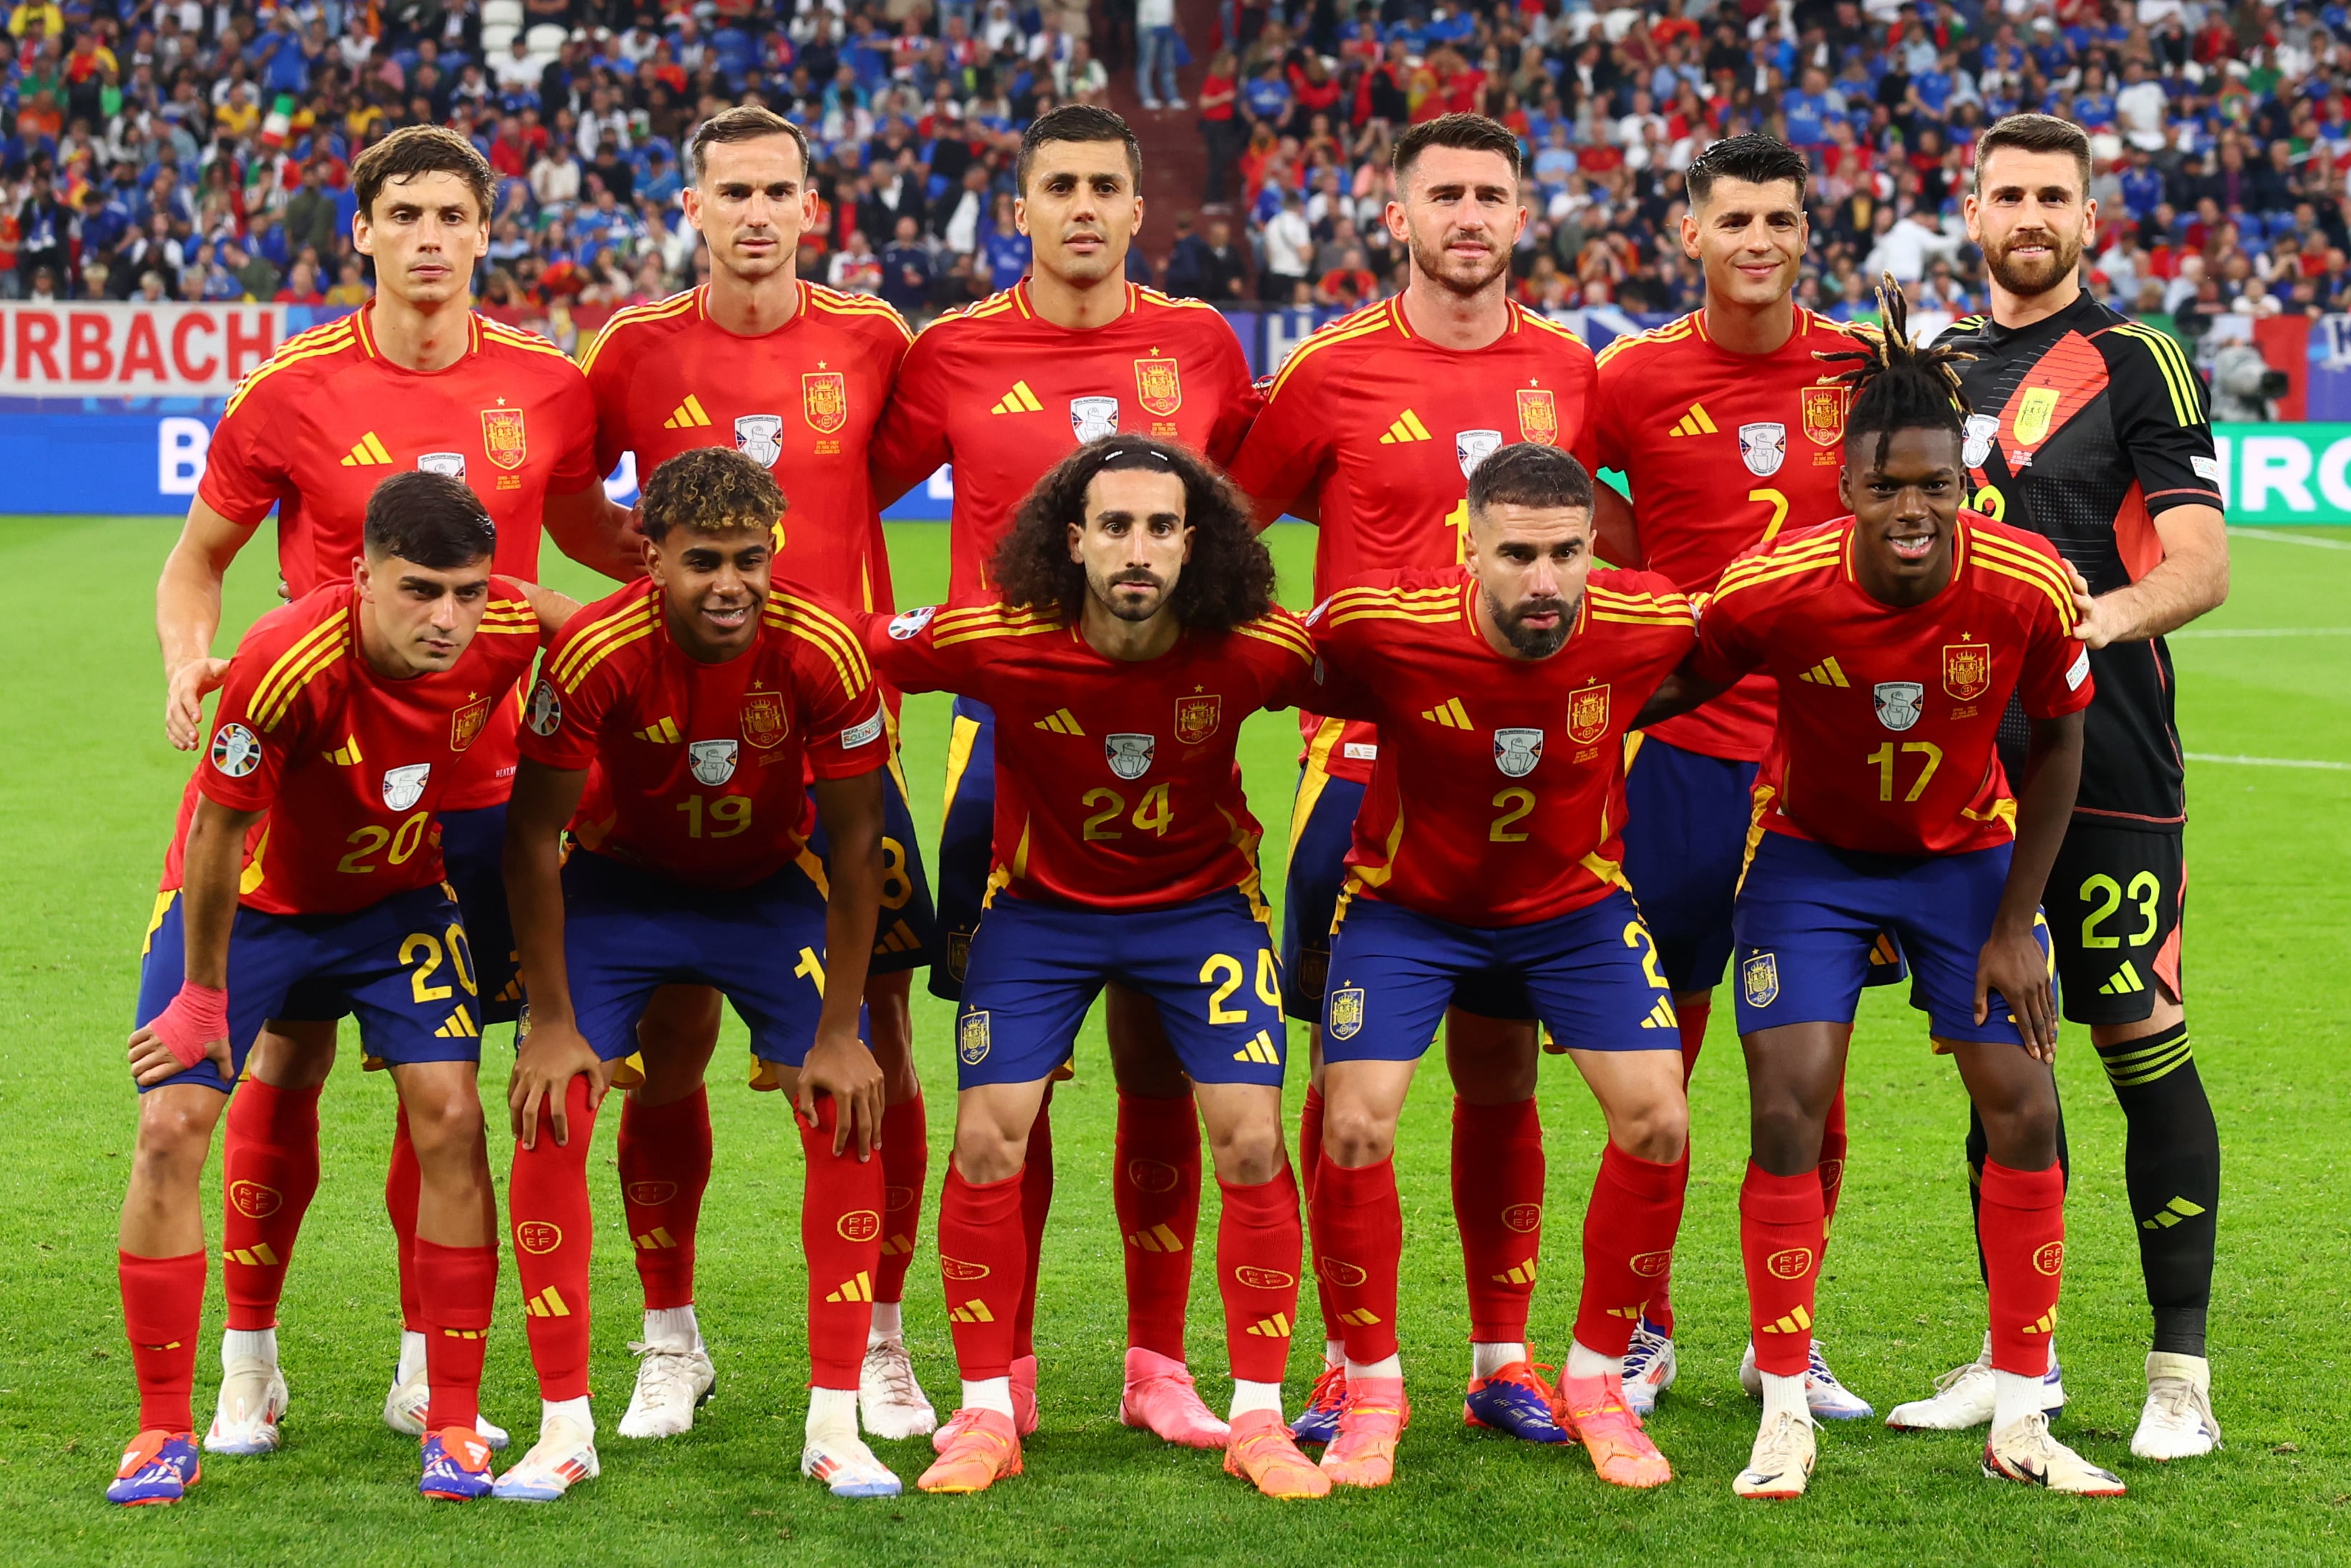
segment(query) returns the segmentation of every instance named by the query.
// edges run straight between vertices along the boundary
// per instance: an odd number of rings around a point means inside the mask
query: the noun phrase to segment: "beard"
[[[1432,247],[1424,245],[1416,234],[1408,241],[1414,269],[1453,293],[1466,297],[1480,293],[1509,271],[1512,254],[1508,246],[1495,246],[1489,265],[1473,274],[1464,274],[1446,251],[1442,244]]]
[[[1097,580],[1089,575],[1089,586],[1093,598],[1115,618],[1131,622],[1139,622],[1152,619],[1166,605],[1168,595],[1165,582],[1155,574],[1144,570],[1131,570]],[[1115,592],[1121,585],[1147,585],[1155,591],[1148,598],[1139,600]]]
[[[1530,659],[1548,658],[1562,648],[1573,629],[1577,607],[1575,601],[1553,598],[1529,599],[1513,609],[1506,609],[1489,589],[1484,592],[1488,614],[1515,652]],[[1537,628],[1525,625],[1525,618],[1537,612],[1557,612],[1557,622],[1550,627]]]
[[[2044,229],[2013,231],[1998,255],[1986,254],[1987,267],[1995,281],[2011,294],[2030,298],[2047,292],[2078,272],[2083,247],[2080,238],[2066,240]],[[2047,244],[2050,254],[2038,263],[2020,260],[2012,255],[2019,245],[2029,242]]]

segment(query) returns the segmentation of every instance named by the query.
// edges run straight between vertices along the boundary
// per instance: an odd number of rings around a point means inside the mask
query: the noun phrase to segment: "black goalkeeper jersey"
[[[1967,422],[1964,457],[1976,487],[1975,508],[2047,537],[2099,594],[2134,581],[2164,558],[2153,517],[2175,506],[2223,506],[2205,389],[2183,351],[2172,339],[2105,307],[2085,293],[2073,306],[2044,320],[2013,330],[1980,317],[1963,319],[1936,341],[1976,356],[1959,369],[1973,411]],[[2110,646],[2090,654],[2097,692],[2086,716],[2085,763],[2076,811],[2080,818],[2176,832],[2184,820],[2184,766],[2175,722],[2173,664],[2160,638]],[[2001,729],[2001,750],[2011,778],[2020,778],[2027,735],[2023,716],[2012,705]]]

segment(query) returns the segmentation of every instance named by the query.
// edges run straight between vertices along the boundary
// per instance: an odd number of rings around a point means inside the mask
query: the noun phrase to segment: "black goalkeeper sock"
[[[2168,1030],[2097,1051],[2126,1120],[2126,1176],[2130,1207],[2136,1221],[2147,1293],[2154,1316],[2153,1350],[2199,1356],[2206,1354],[2206,1322],[2215,1257],[2220,1159],[2215,1118],[2193,1060],[2185,1021]]]
[[[1983,1252],[1980,1227],[1981,1184],[1985,1164],[1989,1156],[1988,1137],[1979,1114],[1971,1103],[1970,1125],[1966,1145],[1966,1157],[1970,1173],[1970,1197],[1975,1228],[1980,1270],[1989,1290],[1988,1266]],[[2055,1132],[2057,1164],[2070,1187],[2070,1152],[2061,1098],[2058,1103]]]

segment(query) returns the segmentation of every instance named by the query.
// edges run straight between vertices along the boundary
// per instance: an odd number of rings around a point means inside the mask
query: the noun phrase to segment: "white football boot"
[[[1936,1378],[1936,1393],[1928,1397],[1898,1405],[1890,1412],[1886,1424],[1893,1429],[1961,1430],[1990,1425],[1994,1409],[1995,1387],[1991,1361],[1991,1337],[1988,1330],[1979,1357],[1973,1362],[1952,1369]],[[2053,1339],[2048,1371],[2043,1376],[2043,1413],[2053,1418],[2067,1401]]]
[[[1810,1343],[1805,1398],[1811,1414],[1817,1420],[1857,1420],[1874,1416],[1873,1406],[1843,1385],[1826,1364],[1821,1343],[1815,1339]],[[1754,1345],[1750,1338],[1739,1368],[1739,1382],[1750,1397],[1761,1398],[1762,1385]]]
[[[2203,1456],[2220,1445],[2220,1431],[2210,1400],[2210,1369],[2207,1358],[2171,1353],[2150,1353],[2147,1359],[2147,1396],[2130,1448],[2135,1457],[2159,1461]]]
[[[204,1452],[225,1455],[257,1455],[275,1451],[283,1444],[279,1426],[287,1406],[287,1387],[280,1368],[273,1362],[256,1355],[240,1355],[226,1359],[217,1401],[215,1416],[203,1442]]]
[[[936,1413],[918,1382],[902,1336],[887,1335],[870,1343],[861,1367],[858,1397],[862,1424],[865,1432],[892,1441],[932,1434],[937,1424]]]
[[[1982,1454],[1982,1469],[1986,1477],[2017,1481],[2057,1492],[2085,1496],[2123,1496],[2126,1488],[2117,1476],[2094,1465],[2049,1435],[2047,1414],[2035,1410],[1989,1436]]]
[[[641,1359],[631,1402],[617,1428],[622,1437],[656,1438],[684,1434],[692,1428],[697,1408],[711,1398],[715,1388],[715,1368],[704,1345],[674,1340],[632,1342],[628,1348]]]

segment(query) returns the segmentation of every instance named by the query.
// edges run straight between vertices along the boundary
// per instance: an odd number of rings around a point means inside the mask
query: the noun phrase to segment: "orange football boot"
[[[1669,1464],[1643,1429],[1641,1419],[1625,1405],[1619,1373],[1610,1372],[1595,1377],[1562,1377],[1559,1385],[1561,1424],[1587,1448],[1601,1480],[1639,1490],[1662,1486],[1673,1478]]]
[[[954,1439],[918,1479],[918,1488],[925,1492],[962,1494],[985,1490],[998,1479],[1022,1474],[1022,1456],[1019,1439],[1011,1418],[995,1410],[966,1409],[956,1413]]]
[[[1233,1416],[1223,1466],[1228,1474],[1248,1480],[1265,1496],[1283,1500],[1319,1498],[1330,1493],[1332,1479],[1300,1451],[1279,1411],[1254,1410]]]
[[[1403,1378],[1349,1378],[1347,1403],[1340,1414],[1337,1433],[1322,1456],[1321,1467],[1335,1485],[1372,1488],[1386,1486],[1392,1479],[1395,1450],[1409,1415]]]

